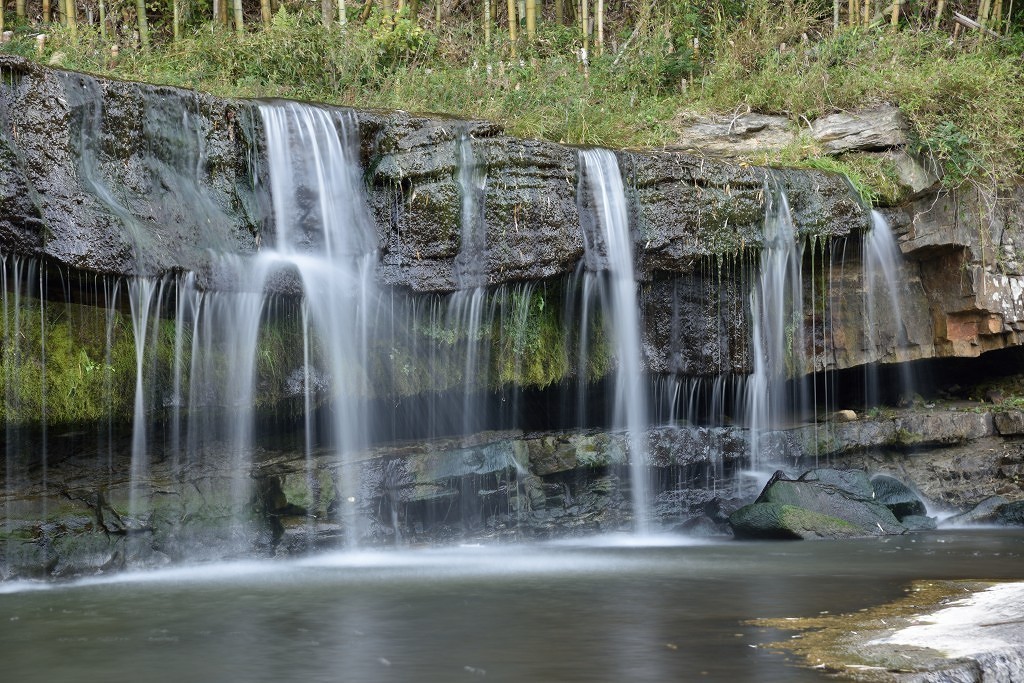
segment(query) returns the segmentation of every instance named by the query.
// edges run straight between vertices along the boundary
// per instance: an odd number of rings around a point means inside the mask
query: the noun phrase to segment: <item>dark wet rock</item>
[[[825,469],[807,472],[798,480],[787,479],[783,472],[776,472],[753,504],[742,508],[730,516],[729,521],[738,537],[756,538],[760,528],[763,538],[800,538],[856,536],[872,536],[904,533],[906,529],[887,508],[875,502],[866,474]]]
[[[844,470],[828,468],[818,468],[801,474],[798,481],[803,482],[813,482],[822,487],[828,487],[836,489],[855,498],[863,500],[873,500],[875,495],[871,481],[865,471],[859,470]]]
[[[1024,501],[1015,501],[1017,502],[1007,503],[997,508],[995,516],[995,522],[999,524],[1013,526],[1024,526]]]
[[[900,518],[900,522],[911,531],[926,531],[938,529],[938,521],[936,518],[923,515],[911,515]]]
[[[875,500],[891,510],[896,517],[901,521],[910,516],[922,516],[926,514],[926,505],[911,488],[902,482],[892,477],[885,475],[878,475],[870,479],[870,484],[873,491]]]
[[[797,506],[771,502],[762,502],[742,507],[730,516],[729,522],[736,539],[776,539],[787,540],[825,538],[847,538],[865,535],[864,530],[852,523],[842,519]]]
[[[988,497],[980,501],[972,508],[960,514],[949,518],[944,522],[944,526],[961,526],[979,524],[986,524],[993,523],[997,516],[1000,508],[1008,503],[1007,499],[997,495]]]
[[[1013,436],[1024,435],[1024,411],[1018,410],[1009,410],[1005,411],[996,412],[993,417],[995,427],[999,434],[1005,436]]]

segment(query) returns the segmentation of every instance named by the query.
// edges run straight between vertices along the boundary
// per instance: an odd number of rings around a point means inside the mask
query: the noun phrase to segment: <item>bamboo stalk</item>
[[[984,34],[984,30],[987,26],[989,13],[991,8],[991,0],[980,0],[977,21]]]
[[[45,24],[49,23],[52,15],[52,9],[50,0],[42,0],[42,22]],[[0,0],[0,7],[4,3]]]
[[[840,0],[833,0],[833,30],[838,31],[840,23]]]
[[[898,27],[900,8],[902,4],[902,0],[898,0],[892,4],[891,26],[895,31]]]
[[[938,1],[934,23],[934,27],[937,31],[940,25],[944,9],[945,9],[946,0],[938,0]]]
[[[338,22],[341,27],[347,25],[347,11],[346,4],[345,0],[338,0]]]
[[[262,23],[265,28],[269,28],[272,20],[272,13],[271,0],[261,0],[260,5]]]
[[[556,23],[560,25],[564,25],[565,21],[565,9],[564,0],[555,0],[554,5],[554,9],[555,19]]]
[[[334,9],[332,0],[321,0],[321,14],[322,24],[324,27],[328,27],[332,25],[334,20]],[[261,0],[262,3],[268,0]]]
[[[596,27],[597,31],[596,36],[596,51],[598,56],[602,55],[604,47],[604,0],[596,0]]]
[[[516,55],[517,29],[516,5],[515,0],[507,0],[508,27],[509,31],[509,39],[511,47],[511,52],[513,59]]]
[[[180,27],[181,15],[180,0],[173,0],[172,5],[172,36],[173,42],[178,42],[180,39]]]
[[[857,25],[858,13],[858,0],[848,0],[848,25],[852,27],[853,26]]]
[[[1007,21],[1005,26],[1005,30],[1004,35],[1009,36],[1011,25],[1011,20],[1013,12],[1014,4],[1014,0],[1010,0],[1009,7],[1006,15],[1007,17]]]
[[[590,26],[589,7],[589,0],[581,0],[581,24],[583,32],[583,49],[587,58],[589,58],[590,50],[590,34],[589,30]]]
[[[526,0],[525,5],[525,10],[526,30],[528,41],[531,43],[535,42],[536,36],[536,0]]]
[[[0,0],[0,42],[7,42],[5,32],[4,2]]]
[[[233,5],[233,12],[235,29],[236,33],[240,34],[244,33],[244,13],[242,4],[242,0],[234,0]],[[139,2],[143,2],[145,0],[139,0]]]
[[[436,0],[435,5],[435,30],[440,30],[442,18],[442,0]]]
[[[492,26],[491,19],[491,0],[484,0],[483,20],[485,41],[485,44],[489,49],[491,45],[491,30]]]
[[[26,0],[16,0],[15,7],[15,13],[17,18],[22,19],[26,18]]]
[[[67,24],[70,34],[74,39],[77,35],[77,9],[75,4],[75,0],[65,0],[65,10],[67,14]]]

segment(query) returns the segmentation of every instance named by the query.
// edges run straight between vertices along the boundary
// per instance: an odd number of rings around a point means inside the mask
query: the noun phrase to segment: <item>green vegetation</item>
[[[947,1],[942,17],[935,17],[936,4],[919,0],[903,1],[896,16],[848,16],[848,2],[747,0],[622,0],[585,25],[572,7],[592,13],[597,3],[538,2],[535,27],[515,10],[517,3],[490,2],[491,20],[482,22],[484,2],[345,2],[344,23],[329,0],[321,9],[293,0],[235,3],[244,12],[229,27],[227,4],[160,0],[148,3],[150,47],[140,44],[133,8],[125,2],[109,4],[102,24],[91,3],[80,5],[95,22],[50,26],[43,54],[36,54],[39,11],[30,0],[24,17],[6,17],[17,33],[4,49],[56,65],[113,76],[207,90],[225,96],[288,97],[356,106],[454,113],[500,121],[514,135],[612,147],[669,145],[688,113],[784,113],[798,128],[817,115],[883,101],[897,103],[919,131],[917,145],[943,162],[948,185],[977,180],[990,184],[1024,176],[1024,5],[1005,15],[1003,3],[988,3],[987,16],[979,17],[977,3]],[[824,158],[815,143],[803,139],[789,149],[764,155],[752,161],[806,166],[846,172],[865,196],[878,202],[896,199],[891,163],[872,157]],[[953,9],[980,19],[1000,37],[961,27],[953,21]],[[509,40],[509,27],[518,28],[515,41]],[[586,63],[579,56],[582,47],[589,47]],[[517,12],[510,23],[506,5]]]

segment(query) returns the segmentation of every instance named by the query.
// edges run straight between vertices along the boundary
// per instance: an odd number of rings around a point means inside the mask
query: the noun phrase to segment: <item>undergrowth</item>
[[[23,25],[3,49],[66,68],[241,97],[285,97],[367,108],[396,108],[420,112],[443,112],[498,121],[513,135],[578,144],[623,147],[670,146],[687,115],[751,111],[786,115],[801,130],[817,115],[883,102],[896,103],[915,127],[917,150],[931,153],[944,167],[947,186],[972,181],[993,185],[1024,176],[1024,38],[1019,29],[998,40],[967,33],[953,39],[948,26],[934,31],[927,20],[905,21],[897,31],[887,26],[831,28],[831,3],[754,0],[725,12],[723,2],[660,2],[620,23],[610,20],[608,51],[583,65],[577,54],[583,38],[579,28],[545,20],[531,46],[519,40],[516,51],[497,27],[488,47],[475,21],[453,22],[438,30],[426,16],[418,25],[402,14],[395,23],[373,12],[367,21],[324,27],[309,6],[282,4],[269,28],[253,28],[241,34],[210,24],[192,25],[178,42],[166,41],[146,52],[122,43],[117,57],[95,30],[80,25],[74,38],[61,26],[51,26],[44,55],[35,55],[34,31]],[[898,200],[894,171],[884,158],[828,156],[806,136],[790,148],[761,155],[757,162],[814,167],[846,173],[866,198],[881,203]]]

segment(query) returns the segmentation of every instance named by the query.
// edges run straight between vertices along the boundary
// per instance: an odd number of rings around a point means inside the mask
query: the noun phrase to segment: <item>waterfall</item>
[[[627,429],[635,530],[641,534],[648,533],[650,508],[647,466],[649,458],[645,430],[649,420],[641,357],[640,315],[631,236],[624,187],[616,156],[606,149],[580,150],[578,199],[584,232],[585,259],[588,271],[585,275],[584,290],[595,288],[601,311],[617,362],[612,401],[612,424]],[[590,303],[586,298],[583,305],[582,335],[587,331]],[[586,374],[586,353],[581,353],[581,377]]]
[[[903,309],[899,290],[898,269],[902,256],[890,226],[884,216],[876,210],[871,210],[871,230],[864,236],[863,247],[864,309],[865,351],[870,355],[874,348],[885,351],[891,348],[894,360],[900,360],[900,350],[907,347],[909,343],[903,320]],[[875,406],[883,401],[879,384],[877,364],[868,363],[865,370],[865,407]],[[901,363],[897,400],[905,400],[914,394],[912,372],[907,363]],[[886,326],[882,325],[883,321],[892,321],[892,333],[890,337]]]
[[[317,338],[318,362],[329,378],[330,442],[339,467],[339,501],[348,545],[356,543],[360,532],[357,511],[358,474],[350,458],[366,446],[372,418],[364,404],[368,389],[369,342],[378,295],[375,280],[377,237],[366,205],[359,164],[358,126],[354,115],[291,102],[259,105],[265,130],[277,239],[275,247],[262,253],[263,260],[272,264],[289,266],[300,275],[304,297],[304,356],[310,357],[310,332]],[[308,361],[304,373],[306,406],[311,404],[308,379],[312,373]]]
[[[463,368],[463,396],[461,432],[467,435],[479,428],[479,412],[474,398],[479,391],[486,388],[486,377],[477,377],[478,369],[487,367],[486,358],[482,357],[489,343],[482,328],[487,294],[486,287],[486,226],[483,213],[487,179],[484,165],[477,162],[470,135],[464,134],[459,138],[457,179],[460,197],[460,249],[454,263],[454,275],[459,289],[450,297],[447,317],[449,326],[465,335],[465,354]]]
[[[781,424],[788,408],[800,408],[785,395],[786,379],[792,375],[798,375],[803,368],[803,290],[801,266],[803,249],[795,237],[795,230],[786,193],[773,178],[769,178],[765,192],[766,200],[764,228],[764,244],[761,251],[759,271],[750,296],[753,372],[747,384],[746,420],[750,433],[750,466],[755,470],[766,464],[765,432]]]

